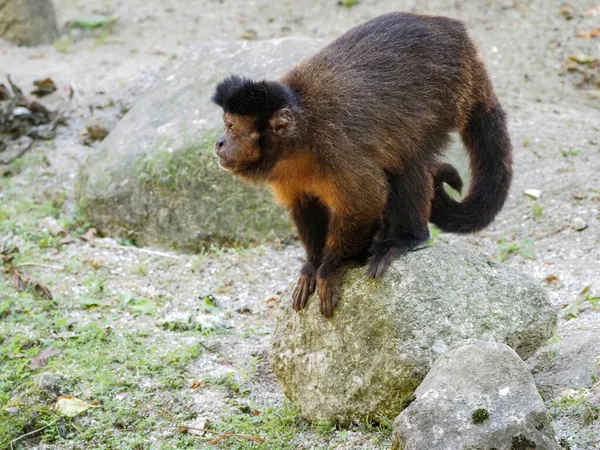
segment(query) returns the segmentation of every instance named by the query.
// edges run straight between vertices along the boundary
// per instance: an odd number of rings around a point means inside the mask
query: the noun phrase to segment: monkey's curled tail
[[[444,164],[440,165],[435,177],[435,191],[430,221],[444,231],[458,233],[468,233],[481,230],[492,222],[506,201],[512,177],[512,148],[506,125],[505,113],[498,104],[489,109],[481,103],[473,110],[469,123],[461,134],[464,143],[470,155],[472,178],[468,193],[462,201],[453,200],[442,187],[444,182],[459,191],[462,184],[454,168]]]

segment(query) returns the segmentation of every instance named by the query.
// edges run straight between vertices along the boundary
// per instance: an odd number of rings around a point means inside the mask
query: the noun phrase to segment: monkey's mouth
[[[232,164],[228,162],[224,159],[220,157],[217,156],[218,160],[218,163],[221,168],[228,171],[231,171],[232,165]]]

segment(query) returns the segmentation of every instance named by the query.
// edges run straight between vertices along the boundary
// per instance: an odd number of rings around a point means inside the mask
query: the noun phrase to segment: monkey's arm
[[[325,317],[331,317],[334,309],[338,302],[338,294],[339,274],[342,268],[353,263],[361,263],[367,258],[368,250],[378,223],[378,215],[370,216],[344,216],[334,214],[330,221],[330,226],[322,262],[317,271],[317,290],[319,295],[321,312]]]
[[[314,293],[316,285],[316,270],[320,266],[322,258],[327,235],[329,216],[329,212],[326,206],[321,203],[317,198],[305,195],[295,201],[291,211],[292,218],[297,228],[299,235],[307,254],[307,261],[303,267],[293,294],[293,301],[292,305],[296,312],[305,307],[309,296]]]

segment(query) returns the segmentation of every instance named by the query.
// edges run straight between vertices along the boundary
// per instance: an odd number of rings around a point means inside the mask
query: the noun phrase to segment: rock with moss
[[[458,341],[474,338],[505,343],[511,346],[521,357],[526,358],[547,341],[556,328],[556,316],[544,290],[528,277],[477,252],[448,245],[439,245],[408,254],[396,261],[381,280],[367,280],[363,268],[352,269],[345,274],[341,290],[341,299],[332,319],[325,319],[319,312],[318,298],[313,294],[306,309],[296,314],[286,301],[282,305],[270,352],[271,365],[286,396],[299,407],[303,416],[310,421],[332,420],[346,425],[354,419],[394,418],[410,401],[414,392],[437,357]]]
[[[81,211],[101,233],[131,237],[139,244],[167,246],[188,250],[198,250],[209,242],[246,243],[272,237],[284,238],[294,233],[284,211],[276,205],[267,189],[248,186],[219,168],[213,155],[214,143],[222,127],[221,110],[209,100],[217,82],[232,72],[258,78],[275,77],[295,62],[317,50],[323,44],[315,40],[299,38],[287,38],[268,41],[212,42],[194,48],[154,83],[82,166],[77,189]]]
[[[415,393],[416,398],[398,417],[394,423],[394,450],[461,450],[484,449],[509,450],[532,450],[536,449],[557,450],[561,448],[556,441],[548,413],[527,366],[509,346],[492,342],[472,341],[461,344],[439,357]]]
[[[54,40],[58,38],[58,33],[54,8],[52,0],[5,0],[0,2],[0,37],[13,42],[19,45],[32,46],[46,44],[51,44]]]

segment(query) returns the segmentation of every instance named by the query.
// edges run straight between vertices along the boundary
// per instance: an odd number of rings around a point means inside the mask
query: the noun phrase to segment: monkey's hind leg
[[[431,200],[433,196],[433,181],[430,172],[424,167],[413,167],[396,173],[388,173],[389,195],[384,214],[382,227],[371,247],[371,257],[368,263],[367,274],[371,277],[380,277],[385,273],[394,260],[419,246],[429,239],[428,222],[431,209]]]
[[[296,225],[301,240],[305,248],[307,256],[307,261],[301,269],[300,276],[292,295],[292,306],[295,311],[299,311],[305,307],[310,296],[315,292],[316,286],[316,272],[321,263],[324,248],[327,236],[329,216],[329,210],[317,199],[310,196],[304,196],[298,200],[292,209],[292,217]]]

